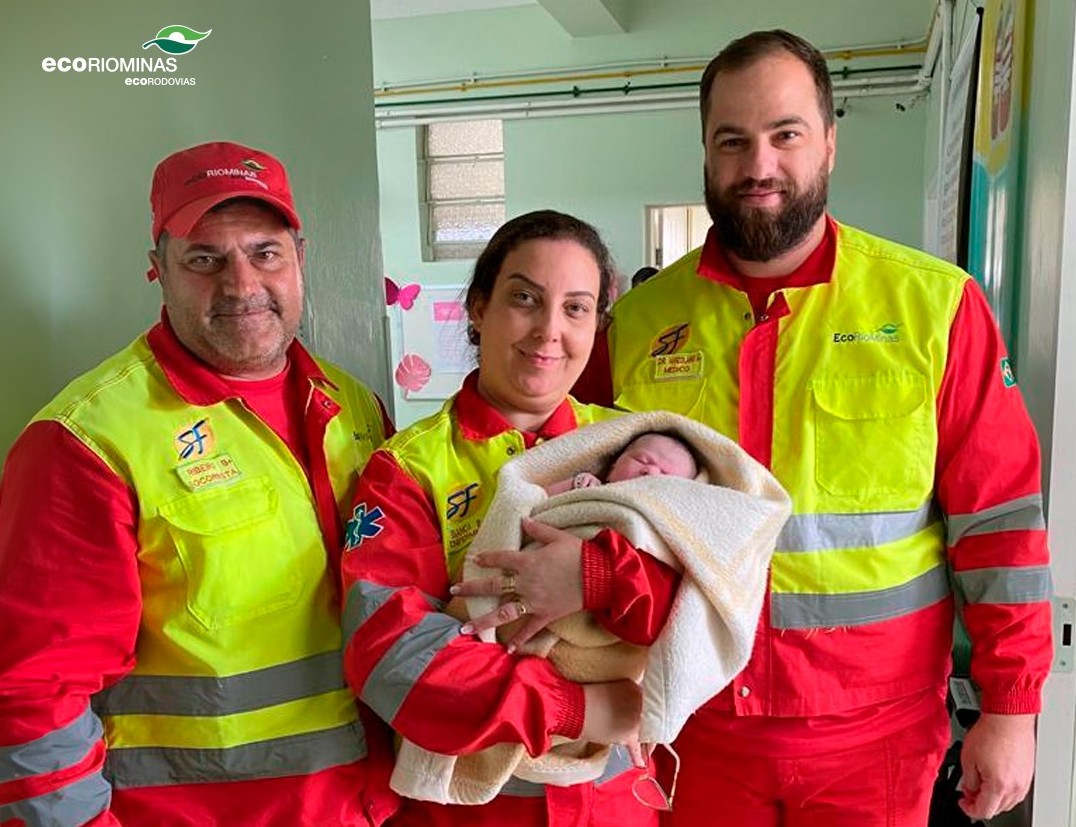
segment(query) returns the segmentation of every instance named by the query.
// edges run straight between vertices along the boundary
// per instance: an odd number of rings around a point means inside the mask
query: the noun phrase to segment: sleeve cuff
[[[585,697],[583,687],[579,684],[565,680],[559,700],[558,718],[552,730],[552,735],[559,735],[573,740],[578,739],[581,734],[585,718]]]
[[[582,560],[583,602],[585,610],[596,611],[609,608],[612,602],[613,564],[609,546],[612,536],[612,530],[604,529],[592,539],[582,541]]]
[[[980,703],[982,712],[992,714],[1040,714],[1042,705],[1040,689],[1014,691],[1006,693],[982,691]]]

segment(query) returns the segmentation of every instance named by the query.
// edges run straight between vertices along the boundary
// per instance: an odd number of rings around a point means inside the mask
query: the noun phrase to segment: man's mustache
[[[774,178],[758,179],[748,178],[733,187],[736,195],[743,195],[753,191],[760,190],[775,191],[787,194],[790,190],[789,182],[787,180]]]
[[[225,298],[219,299],[212,304],[210,310],[211,315],[240,315],[261,312],[267,310],[277,312],[278,308],[276,303],[269,294],[264,296],[239,299],[235,298]]]

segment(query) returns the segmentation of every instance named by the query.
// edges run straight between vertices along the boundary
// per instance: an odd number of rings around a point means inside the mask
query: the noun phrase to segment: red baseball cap
[[[152,235],[155,245],[164,231],[175,237],[186,237],[202,216],[215,205],[232,198],[247,197],[262,200],[279,210],[289,226],[300,230],[301,224],[296,211],[285,168],[277,158],[265,152],[230,142],[211,142],[181,150],[160,161],[154,173],[150,196],[153,220]]]

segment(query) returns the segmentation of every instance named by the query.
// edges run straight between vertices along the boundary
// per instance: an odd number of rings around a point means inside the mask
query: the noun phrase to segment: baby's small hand
[[[601,486],[603,482],[591,472],[579,472],[573,477],[572,486],[573,490]]]

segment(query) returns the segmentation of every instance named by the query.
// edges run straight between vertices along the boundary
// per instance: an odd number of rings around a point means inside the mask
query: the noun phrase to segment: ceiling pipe
[[[687,90],[688,97],[697,97],[698,83],[693,80],[689,81],[658,84],[646,84],[633,86],[629,83],[616,86],[594,87],[583,87],[535,92],[488,95],[467,99],[442,98],[437,100],[395,101],[384,102],[376,105],[377,112],[385,112],[419,107],[426,111],[442,106],[452,108],[466,107],[472,109],[495,101],[512,100],[537,100],[543,98],[575,99],[596,95],[619,97],[631,95],[635,98],[656,93],[673,94],[666,90]],[[919,77],[915,66],[885,66],[856,69],[843,69],[832,82],[835,90],[856,86],[894,84],[911,84]]]
[[[697,109],[697,100],[663,99],[650,102],[604,106],[591,102],[577,107],[565,108],[556,107],[542,108],[530,106],[500,110],[488,113],[485,117],[496,117],[502,120],[526,119],[583,115],[616,114],[690,109]],[[418,115],[407,113],[400,116],[377,121],[377,128],[384,129],[415,127],[440,122],[474,120],[474,113],[456,112],[434,116],[426,114]],[[842,97],[853,98],[876,97],[901,97],[912,99],[916,97],[905,87],[889,87],[869,90],[848,90],[842,92]]]
[[[647,58],[615,63],[604,63],[558,69],[541,69],[515,72],[473,73],[469,75],[402,83],[383,82],[375,85],[374,99],[453,92],[463,94],[476,89],[500,88],[506,86],[569,82],[687,72],[701,73],[712,57],[697,57],[672,58]],[[929,48],[928,37],[912,43],[898,42],[826,50],[822,53],[827,59],[848,61],[853,59],[927,53]]]
[[[498,118],[504,120],[598,114],[616,114],[698,108],[697,90],[689,90],[643,96],[584,99],[540,100],[519,100],[387,112],[378,110],[375,121],[379,129],[413,127],[437,122],[471,120],[478,118]],[[923,94],[914,81],[902,84],[870,84],[840,87],[839,95],[848,98],[881,97],[902,97],[913,99]]]
[[[408,127],[442,121],[494,117],[506,119],[604,113],[669,110],[697,106],[697,82],[631,86],[631,78],[702,71],[710,58],[673,58],[663,57],[559,69],[490,73],[402,84],[381,83],[375,90],[375,122],[378,128]],[[937,0],[926,38],[909,44],[902,41],[826,50],[823,54],[830,60],[849,60],[899,54],[923,53],[923,64],[908,73],[850,78],[887,68],[834,71],[833,90],[843,97],[904,96],[913,100],[929,92],[939,59],[946,64],[945,41],[949,27],[946,12],[950,0]],[[429,101],[385,101],[390,97],[406,97],[443,92],[465,95],[473,90],[614,79],[626,79],[624,86],[602,89],[574,87],[568,91],[536,92]],[[645,90],[660,87],[666,91],[654,93]],[[603,93],[601,98],[585,96]]]
[[[380,128],[406,127],[450,120],[465,120],[479,118],[504,118],[564,116],[574,114],[650,111],[698,107],[697,82],[691,82],[632,87],[628,86],[490,95],[467,101],[444,99],[437,101],[401,101],[378,104],[375,108],[375,123]],[[929,89],[929,81],[925,84],[913,66],[902,72],[900,67],[876,67],[868,69],[850,70],[833,81],[834,92],[843,97],[894,96],[917,97]]]

